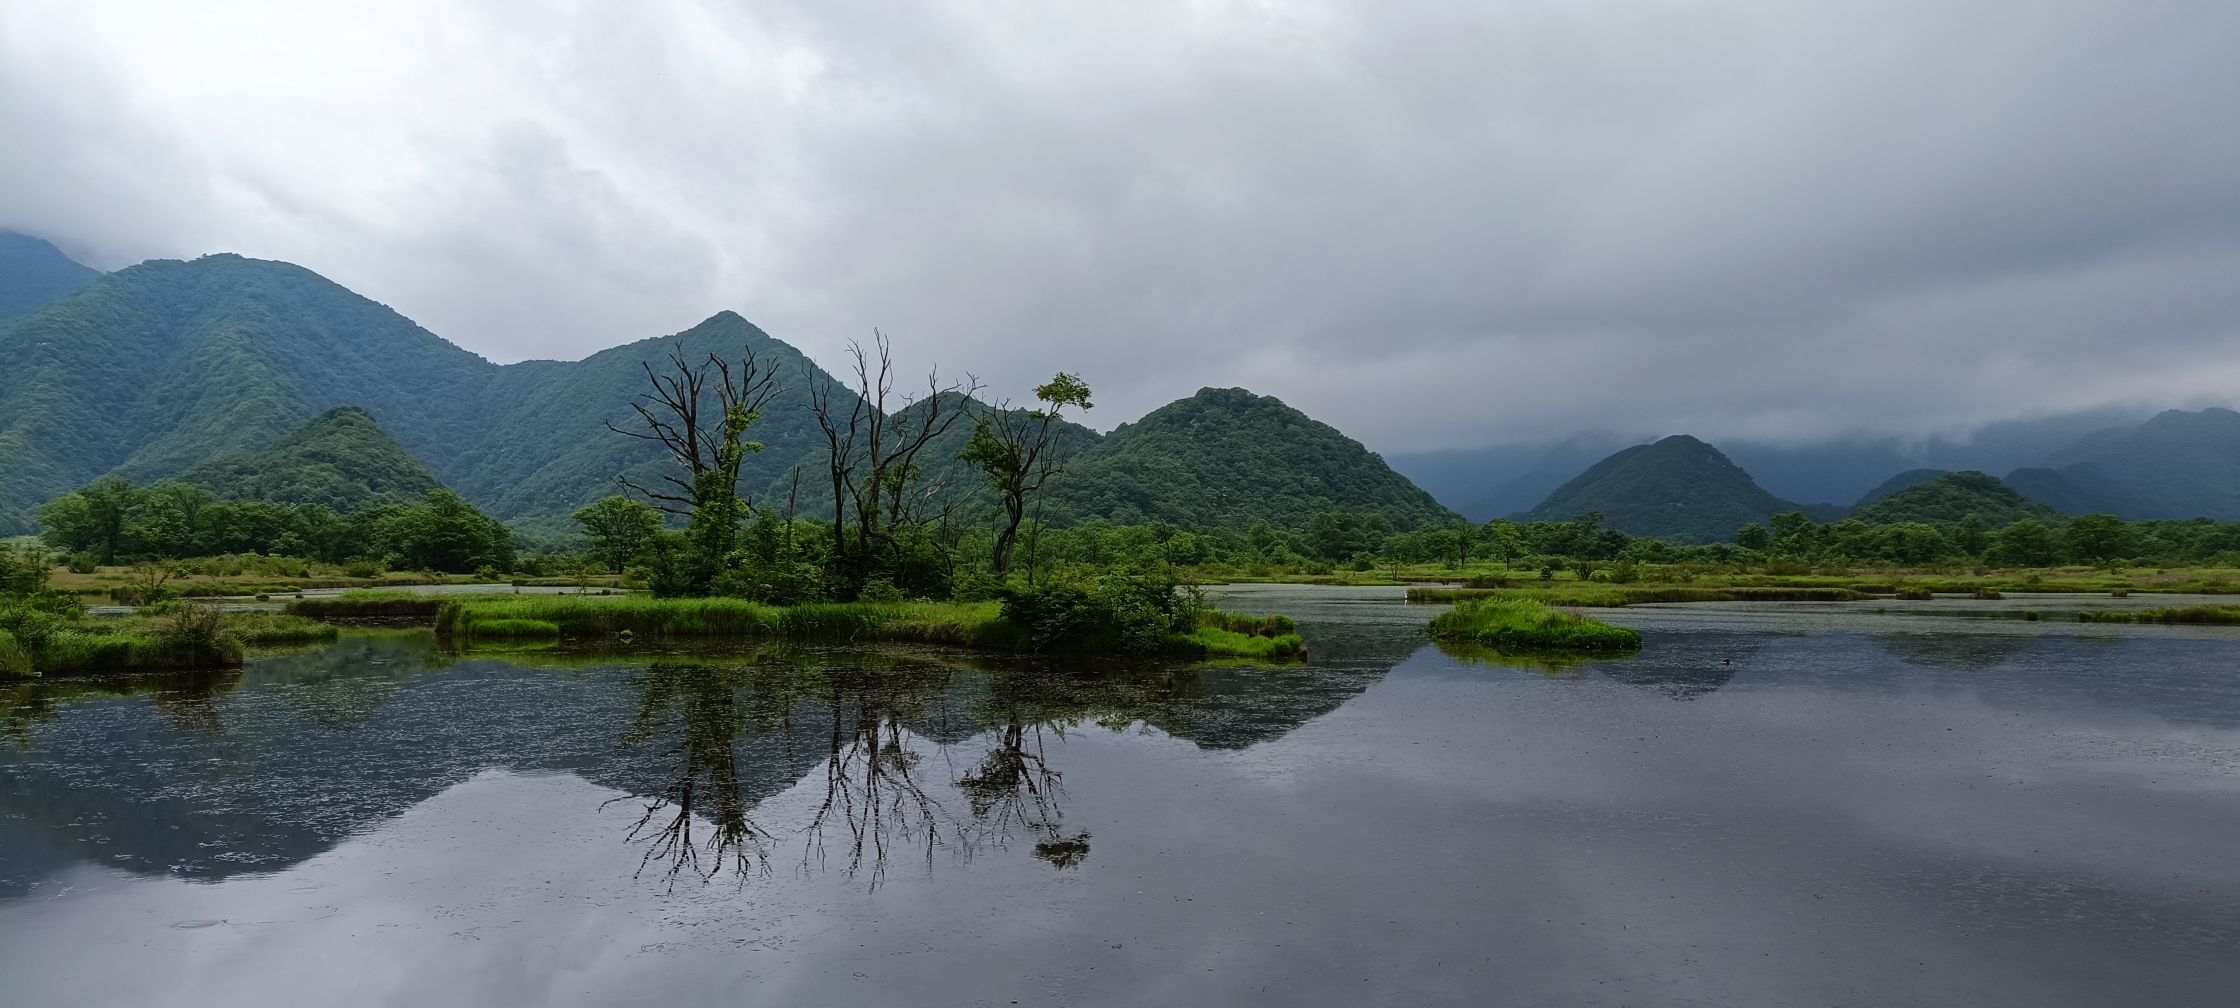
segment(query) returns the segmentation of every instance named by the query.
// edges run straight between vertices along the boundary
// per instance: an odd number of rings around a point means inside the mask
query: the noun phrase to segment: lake
[[[1434,607],[1406,606],[1396,589],[1229,589],[1225,607],[1293,614],[1315,653],[1308,665],[1274,668],[1001,659],[942,652],[739,646],[653,655],[443,654],[425,632],[369,631],[223,675],[0,685],[0,1002],[42,1005],[613,1005],[714,998],[768,1005],[2240,1005],[2240,634],[2230,629],[1944,619],[1855,605],[1637,607],[1600,614],[1643,631],[1646,647],[1631,660],[1511,665],[1448,656],[1421,636]]]

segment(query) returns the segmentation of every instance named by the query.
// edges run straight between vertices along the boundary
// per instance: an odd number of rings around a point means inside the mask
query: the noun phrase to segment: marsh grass
[[[2145,609],[2132,611],[2114,610],[2090,610],[2078,612],[2075,616],[2079,622],[2104,623],[2148,623],[2202,625],[2240,625],[2240,606],[2203,605],[2190,607]]]
[[[1459,602],[1483,599],[1527,599],[1557,606],[1598,607],[1612,608],[1630,605],[1684,602],[1783,601],[1837,602],[1866,600],[1875,596],[1851,588],[1832,586],[1744,586],[1704,587],[1680,585],[1611,585],[1571,582],[1538,587],[1499,589],[1414,587],[1408,590],[1406,597],[1411,602]]]
[[[1502,598],[1465,602],[1431,620],[1428,630],[1432,637],[1484,646],[1509,655],[1540,653],[1583,654],[1613,654],[1639,651],[1641,636],[1634,629],[1603,623],[1531,598]]]
[[[436,632],[459,647],[487,640],[568,638],[572,639],[701,638],[774,639],[850,643],[918,643],[1007,652],[1031,651],[1034,644],[1026,630],[1002,616],[1000,604],[989,602],[814,603],[782,607],[729,598],[675,599],[536,595],[470,597],[445,599],[436,615]],[[1305,655],[1306,647],[1288,617],[1250,616],[1208,611],[1195,632],[1169,636],[1167,652],[1190,656],[1293,660]]]

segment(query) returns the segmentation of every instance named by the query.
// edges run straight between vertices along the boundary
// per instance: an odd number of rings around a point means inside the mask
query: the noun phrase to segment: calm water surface
[[[2240,1005],[2240,636],[2228,630],[1940,620],[1850,608],[1647,607],[1608,614],[1645,632],[1641,657],[1565,668],[1495,665],[1442,654],[1419,635],[1428,611],[1380,590],[1252,588],[1231,606],[1293,613],[1317,652],[1311,665],[1279,669],[1019,663],[956,655],[774,649],[647,656],[445,656],[421,633],[368,633],[221,677],[0,687],[0,1002],[13,1005],[664,1005],[708,995],[766,1005]]]

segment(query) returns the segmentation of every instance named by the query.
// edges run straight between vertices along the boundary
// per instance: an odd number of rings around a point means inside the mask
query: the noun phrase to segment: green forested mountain
[[[504,521],[544,518],[556,527],[579,505],[619,492],[618,474],[651,487],[670,464],[650,443],[615,433],[607,428],[639,429],[628,404],[648,389],[643,363],[661,368],[676,347],[697,359],[713,351],[735,361],[750,351],[761,369],[775,369],[781,391],[747,435],[765,448],[747,461],[741,491],[758,504],[770,502],[782,489],[786,468],[825,442],[808,404],[811,386],[832,384],[834,379],[793,347],[772,337],[733,312],[722,311],[685,332],[614,347],[577,362],[532,361],[497,367],[479,393],[474,425],[457,434],[456,456],[435,468],[458,491]]]
[[[1850,517],[1871,524],[1923,523],[1941,525],[1956,524],[1972,513],[1986,529],[1996,529],[2024,519],[2050,519],[2057,516],[2053,508],[2029,499],[1999,479],[1980,472],[1965,471],[1940,475],[1897,491],[1858,508]]]
[[[810,389],[834,380],[802,354],[728,311],[679,334],[629,343],[575,362],[492,363],[299,266],[217,254],[190,261],[158,260],[119,270],[0,328],[0,535],[31,531],[35,505],[112,472],[145,484],[191,471],[224,494],[230,481],[265,499],[382,494],[405,463],[385,446],[390,436],[440,481],[501,521],[551,530],[569,529],[574,508],[617,491],[618,474],[651,485],[668,464],[658,446],[609,431],[636,425],[628,405],[648,388],[643,365],[665,366],[671,350],[755,357],[784,387],[748,436],[766,447],[748,462],[742,489],[758,503],[780,504],[794,468],[802,471],[802,514],[829,512],[823,437],[808,404]],[[1205,390],[1102,439],[1085,426],[1064,425],[1068,472],[1051,485],[1047,518],[1058,521],[1105,517],[1244,526],[1257,519],[1298,526],[1320,511],[1378,512],[1400,529],[1454,517],[1356,442],[1278,402],[1239,390]],[[919,457],[927,482],[963,498],[959,514],[976,519],[985,506],[981,475],[955,460],[972,428],[968,417]],[[331,450],[352,442],[371,453],[367,471],[333,471]],[[347,405],[363,411],[320,416]]]
[[[1687,435],[1674,435],[1653,443],[1622,449],[1563,485],[1525,516],[1532,521],[1567,521],[1586,513],[1601,513],[1604,526],[1635,535],[1655,537],[1678,543],[1730,542],[1743,525],[1766,522],[1773,514],[1811,509],[1773,497],[1715,447]]]
[[[1930,468],[1916,468],[1901,472],[1891,477],[1867,492],[1853,505],[1854,509],[1864,508],[1893,494],[1949,474],[1949,470]]]
[[[415,504],[443,485],[429,468],[381,429],[372,416],[352,405],[324,412],[264,451],[205,463],[177,474],[174,479],[208,488],[231,500],[294,504],[319,504],[345,514],[385,504]]]
[[[71,260],[51,244],[38,238],[7,231],[0,231],[0,326],[81,288],[101,275],[98,271]]]
[[[2025,492],[2067,513],[2110,512],[2130,520],[2202,518],[2240,520],[2240,412],[2212,407],[2195,412],[2169,410],[2135,426],[2111,428],[2092,434],[2038,466],[2012,472],[2007,481]]]
[[[1359,443],[1272,397],[1259,396],[1242,389],[1205,389],[1114,430],[1076,460],[1049,492],[1049,516],[1053,521],[1103,517],[1118,522],[1167,522],[1179,525],[1244,528],[1259,520],[1278,527],[1300,527],[1318,513],[1336,511],[1380,514],[1397,529],[1460,520]]]
[[[157,260],[108,274],[70,295],[0,328],[0,533],[28,532],[35,504],[113,471],[145,483],[217,460],[256,455],[323,411],[351,404],[382,418],[382,427],[446,483],[501,520],[540,519],[561,524],[576,505],[614,492],[617,473],[660,465],[657,447],[606,430],[631,421],[627,403],[647,387],[640,362],[660,363],[674,346],[735,357],[749,349],[779,369],[787,389],[752,434],[770,447],[761,458],[791,460],[819,436],[804,406],[808,384],[832,380],[797,352],[727,311],[675,336],[641,341],[570,363],[543,361],[499,366],[441,339],[386,308],[296,265],[215,254],[191,261]],[[775,478],[770,468],[749,464],[749,482]]]

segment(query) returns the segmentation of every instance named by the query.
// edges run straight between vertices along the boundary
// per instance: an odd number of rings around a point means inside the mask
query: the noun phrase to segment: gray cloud
[[[2230,402],[2240,382],[2240,60],[2240,8],[2216,2],[1488,5],[1140,3],[1127,5],[823,4],[453,5],[418,0],[385,4],[13,5],[0,13],[0,224],[48,236],[98,266],[224,249],[304,263],[495,359],[578,356],[734,308],[829,363],[845,340],[885,327],[910,363],[976,371],[1011,396],[1059,367],[1088,376],[1107,426],[1208,383],[1275,393],[1385,450],[1455,446],[1596,428],[1778,438],[1956,429],[1999,417],[2104,404]]]

